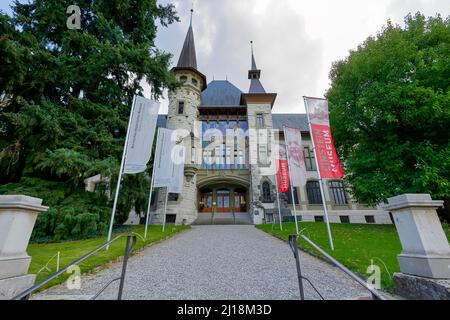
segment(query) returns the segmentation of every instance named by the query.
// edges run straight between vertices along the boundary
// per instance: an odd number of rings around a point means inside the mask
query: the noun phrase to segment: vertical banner
[[[277,172],[278,190],[279,193],[283,193],[288,192],[290,183],[289,179],[288,166],[285,144],[279,143],[278,158],[276,161]]]
[[[158,137],[157,154],[155,155],[154,166],[154,187],[168,187],[171,182],[173,172],[173,168],[172,151],[175,146],[175,141],[171,139],[173,131],[168,129],[163,128],[159,128],[158,133]]]
[[[186,148],[181,145],[176,145],[172,151],[172,175],[171,173],[170,183],[168,187],[169,192],[172,193],[181,194],[183,191],[184,173],[184,169],[186,152]]]
[[[306,105],[310,120],[311,128],[311,133],[314,140],[315,148],[315,152],[321,178],[334,179],[341,179],[343,176],[343,171],[335,150],[329,121],[328,103],[326,99],[312,98],[305,98]]]
[[[303,149],[301,133],[300,129],[294,128],[286,127],[284,128],[285,136],[285,141],[287,148],[287,155],[285,155],[289,158],[289,162],[290,167],[289,173],[292,185],[292,186],[297,187],[302,187],[306,185],[307,176],[306,175],[306,168]]]
[[[135,174],[143,172],[146,170],[146,166],[151,156],[153,141],[155,133],[159,108],[159,103],[153,100],[147,99],[140,96],[135,96],[134,105],[128,136],[128,140],[126,146],[126,154],[123,174]]]

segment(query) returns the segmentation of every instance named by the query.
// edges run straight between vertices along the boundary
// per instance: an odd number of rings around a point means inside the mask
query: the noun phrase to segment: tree
[[[334,63],[330,73],[331,87],[327,93],[330,110],[330,120],[337,149],[344,165],[345,179],[351,187],[356,198],[360,201],[374,204],[401,193],[429,193],[435,198],[449,200],[450,190],[450,17],[444,20],[440,16],[425,18],[421,13],[406,16],[404,28],[389,22],[376,37],[370,37],[345,59]]]
[[[178,84],[169,69],[171,55],[156,48],[155,43],[158,22],[164,27],[178,20],[173,5],[157,5],[156,0],[81,0],[76,3],[81,9],[81,29],[69,29],[66,24],[69,15],[65,11],[74,2],[70,0],[34,0],[26,4],[14,2],[12,18],[0,12],[0,55],[2,59],[0,66],[0,183],[21,183],[24,178],[58,182],[68,191],[68,196],[83,187],[83,179],[96,174],[115,178],[118,173],[133,95],[142,93],[141,81],[149,83],[154,97],[158,98],[165,88],[174,89]],[[148,179],[148,173],[128,178],[124,188],[128,199],[121,202],[123,211],[137,201],[142,201],[142,187]]]

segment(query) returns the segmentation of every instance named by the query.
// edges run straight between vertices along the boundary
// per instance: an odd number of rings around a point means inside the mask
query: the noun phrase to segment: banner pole
[[[278,209],[280,224],[280,230],[283,231],[282,223],[282,219],[280,205],[280,201],[278,187],[278,178],[277,174],[275,174],[276,186],[276,191],[277,199]]]
[[[166,194],[164,210],[163,223],[163,227],[162,231],[165,232],[166,217],[167,207],[169,191],[169,189],[170,188],[166,187]]]
[[[286,141],[286,133],[285,126],[283,126],[283,132],[285,141],[286,159],[287,157],[288,168],[289,178],[291,191],[291,195],[294,212],[294,217],[296,228],[296,234],[299,235],[298,223],[297,218],[296,206],[295,204],[294,189],[292,183],[291,174],[291,170],[289,156],[290,158],[289,153]]]
[[[320,171],[319,166],[318,160],[316,152],[315,144],[313,136],[312,128],[310,119],[308,107],[308,104],[305,97],[303,97],[307,116],[311,139],[313,147],[313,151],[317,170],[319,178],[319,184],[324,212],[325,219],[327,230],[329,241],[329,245],[332,251],[334,251],[334,245],[331,231],[327,208],[324,193],[323,186],[323,182]]]
[[[119,173],[117,184],[115,192],[115,196],[113,206],[110,223],[107,241],[108,243],[111,239],[114,220],[117,204],[120,189],[121,181],[123,177],[123,173],[124,165],[126,157],[127,148],[131,123],[134,110],[135,107],[136,95],[134,95],[133,100],[132,107],[130,113],[124,147],[121,163]],[[109,250],[109,244],[106,248],[106,250]]]
[[[152,194],[154,182],[155,163],[156,155],[158,152],[158,151],[159,131],[158,129],[157,134],[156,144],[154,160],[153,164],[151,182],[149,195],[148,206],[146,216],[146,221],[144,235],[144,239],[148,238],[147,237],[147,231],[149,222],[149,218],[151,206]]]

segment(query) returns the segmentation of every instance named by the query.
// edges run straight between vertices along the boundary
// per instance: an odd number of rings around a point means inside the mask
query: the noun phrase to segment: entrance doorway
[[[212,212],[215,207],[215,213],[228,213],[232,211],[237,212],[247,212],[246,190],[242,188],[238,188],[234,189],[231,186],[230,188],[210,189],[204,189],[200,191],[199,204],[199,211],[204,213],[208,213]]]

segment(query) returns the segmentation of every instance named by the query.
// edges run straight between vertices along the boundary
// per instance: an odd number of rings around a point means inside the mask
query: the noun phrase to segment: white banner
[[[186,148],[181,145],[177,145],[173,148],[172,155],[172,173],[170,183],[168,187],[169,192],[172,193],[181,194],[183,191],[184,173],[184,169],[186,152]]]
[[[130,124],[128,142],[126,148],[126,157],[124,165],[124,174],[135,174],[143,172],[146,170],[146,166],[151,156],[154,136],[157,123],[157,119],[160,105],[159,102],[141,97],[142,96],[135,96],[134,101],[133,113],[129,116],[132,117]]]
[[[287,155],[289,163],[289,176],[291,180],[294,187],[302,187],[306,185],[307,178],[306,173],[306,169],[303,150],[301,133],[300,129],[285,127],[284,131],[285,133],[285,140],[287,151]]]
[[[172,140],[173,131],[168,129],[163,128],[159,128],[158,133],[158,141],[156,149],[158,153],[155,155],[154,166],[154,187],[168,187],[171,182],[173,171],[172,151],[175,146],[175,140]]]

